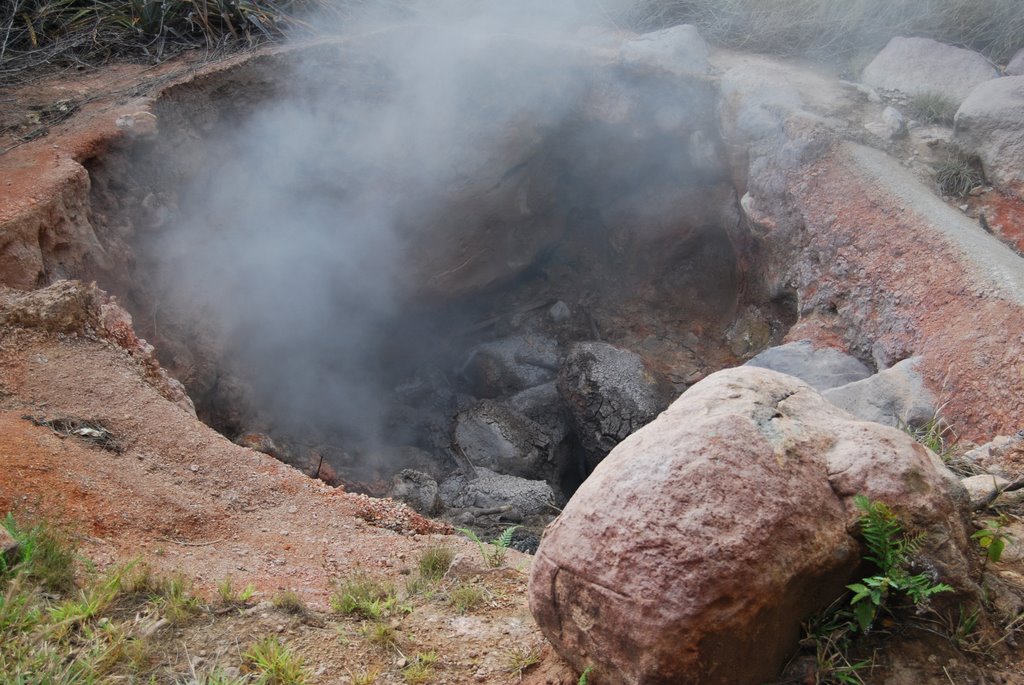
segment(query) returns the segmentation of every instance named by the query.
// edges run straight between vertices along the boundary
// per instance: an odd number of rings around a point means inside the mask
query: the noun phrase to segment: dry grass
[[[1024,15],[1019,0],[640,0],[627,12],[624,22],[633,28],[649,30],[681,23],[695,23],[709,41],[728,47],[779,54],[807,54],[845,61],[859,53],[880,48],[893,36],[925,36],[980,51],[997,63],[1005,63],[1024,43]]]

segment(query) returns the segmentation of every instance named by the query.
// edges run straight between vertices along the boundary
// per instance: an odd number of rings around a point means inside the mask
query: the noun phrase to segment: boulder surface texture
[[[982,84],[963,102],[955,117],[955,139],[961,146],[977,154],[981,159],[986,177],[991,182],[1024,198],[1024,76],[1010,76]]]
[[[870,369],[858,359],[835,348],[823,347],[817,348],[809,341],[803,340],[769,348],[758,354],[746,362],[747,365],[775,370],[801,379],[819,391],[837,387],[868,378],[872,373]]]
[[[878,55],[865,67],[862,77],[863,82],[876,88],[894,91],[907,95],[930,94],[940,95],[960,104],[977,85],[998,77],[998,71],[981,54],[926,38],[894,37]]]
[[[926,533],[927,561],[947,583],[969,584],[966,536],[957,501],[966,498],[960,485],[933,454],[896,429],[859,421],[825,401],[812,387],[794,378],[767,369],[743,367],[718,372],[692,387],[655,420],[617,446],[586,481],[546,533],[533,563],[529,594],[531,611],[555,649],[579,671],[593,666],[592,682],[621,685],[751,684],[772,681],[798,642],[801,621],[842,593],[860,559],[854,496],[859,493],[890,505],[909,530]]]

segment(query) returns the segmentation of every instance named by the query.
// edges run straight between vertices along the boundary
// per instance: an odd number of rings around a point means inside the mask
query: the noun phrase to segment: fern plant
[[[500,535],[489,543],[490,551],[487,543],[483,542],[475,532],[467,528],[456,529],[477,544],[486,565],[491,568],[498,568],[503,565],[507,551],[511,544],[514,532],[521,526],[516,525],[504,529]]]
[[[857,625],[864,634],[869,631],[879,612],[887,607],[887,601],[892,593],[904,594],[915,605],[921,605],[935,594],[952,591],[952,587],[943,583],[936,583],[926,574],[911,575],[906,570],[912,557],[920,551],[925,538],[924,534],[910,535],[904,533],[901,523],[888,506],[880,502],[874,502],[862,495],[857,495],[853,501],[862,512],[860,519],[861,532],[869,552],[864,558],[872,563],[879,569],[880,573],[847,586],[853,593],[850,603]]]

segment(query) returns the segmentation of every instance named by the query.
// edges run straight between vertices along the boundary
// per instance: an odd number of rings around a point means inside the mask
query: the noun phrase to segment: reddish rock
[[[910,529],[926,532],[929,561],[944,580],[965,587],[973,586],[964,552],[969,546],[958,508],[966,497],[958,482],[930,452],[896,429],[860,421],[831,405],[803,381],[765,369],[742,367],[715,373],[689,390],[659,417],[623,442],[602,462],[547,531],[533,564],[529,603],[539,625],[560,654],[578,670],[594,666],[594,681],[619,685],[751,684],[772,681],[799,639],[801,621],[839,596],[859,560],[854,495],[861,493],[892,506]]]

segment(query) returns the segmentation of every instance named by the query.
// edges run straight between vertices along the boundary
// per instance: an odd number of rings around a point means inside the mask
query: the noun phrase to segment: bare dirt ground
[[[161,396],[144,381],[137,363],[120,348],[107,342],[7,328],[0,335],[0,510],[44,515],[70,523],[82,542],[82,552],[102,568],[139,558],[161,573],[184,573],[206,597],[215,597],[217,584],[230,576],[237,589],[253,583],[260,601],[286,589],[294,591],[317,612],[304,619],[261,605],[248,612],[195,621],[174,632],[164,646],[182,677],[195,668],[238,665],[238,655],[259,637],[278,634],[303,655],[316,683],[346,683],[351,673],[380,668],[379,683],[402,682],[401,667],[414,653],[437,652],[435,683],[516,683],[521,678],[508,667],[515,650],[541,651],[543,641],[524,600],[530,558],[510,550],[503,569],[486,569],[474,544],[459,536],[440,534],[446,527],[420,518],[404,507],[331,488],[260,453],[234,445]],[[453,567],[432,596],[407,599],[412,610],[390,619],[400,638],[396,648],[381,649],[361,637],[358,621],[330,614],[326,604],[332,585],[360,571],[394,584],[402,595],[407,579],[415,576],[422,550],[441,543],[458,553]],[[121,454],[25,420],[25,416],[82,418],[106,426],[122,449]],[[472,583],[483,589],[481,604],[463,614],[446,602],[446,592],[461,583]],[[532,682],[559,682],[544,675],[556,665],[552,662],[531,669]]]

